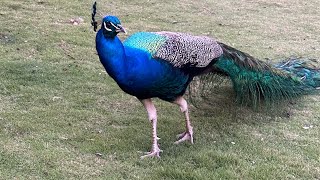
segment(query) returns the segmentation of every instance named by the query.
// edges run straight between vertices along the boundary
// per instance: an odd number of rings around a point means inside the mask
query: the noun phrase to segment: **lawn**
[[[194,126],[195,144],[174,145],[175,135],[184,131],[184,119],[177,106],[158,100],[154,101],[158,111],[158,130],[162,150],[161,159],[139,159],[144,151],[148,151],[151,145],[151,125],[148,121],[145,110],[137,99],[122,92],[115,82],[107,75],[99,61],[95,48],[95,33],[90,25],[92,1],[42,0],[1,0],[0,6],[0,179],[320,179],[320,110],[319,95],[309,95],[297,100],[259,109],[239,106],[234,100],[232,89],[228,83],[216,89],[204,100],[197,101],[191,108],[191,120]],[[119,16],[129,35],[121,35],[122,40],[136,31],[176,31],[209,36],[271,63],[290,56],[300,56],[317,60],[320,56],[320,13],[318,9],[320,1],[316,0],[303,1],[297,0],[226,0],[222,2],[217,0],[145,1],[134,0],[130,1],[121,0],[117,1],[98,0],[98,10],[103,14],[113,14]],[[73,20],[80,20],[78,25],[74,24]]]

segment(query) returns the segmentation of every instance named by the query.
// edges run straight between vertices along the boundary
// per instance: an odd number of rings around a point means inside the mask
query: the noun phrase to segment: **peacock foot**
[[[153,146],[152,150],[150,152],[146,152],[146,155],[141,156],[140,158],[142,159],[148,157],[155,157],[160,158],[160,152],[164,152],[158,147],[158,145],[154,146]]]
[[[190,141],[191,144],[195,143],[193,141],[193,133],[191,129],[191,131],[182,133],[177,135],[178,140],[174,142],[174,144],[178,144],[185,141]]]

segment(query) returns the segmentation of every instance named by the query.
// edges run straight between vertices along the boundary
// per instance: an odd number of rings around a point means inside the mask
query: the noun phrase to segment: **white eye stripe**
[[[104,23],[104,28],[108,31],[113,31],[111,29],[107,28],[106,23],[105,21]]]
[[[116,26],[111,22],[110,23],[111,25],[118,30],[120,30],[120,28]]]

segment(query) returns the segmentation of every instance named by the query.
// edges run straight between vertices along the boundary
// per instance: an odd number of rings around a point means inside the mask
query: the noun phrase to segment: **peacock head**
[[[121,32],[126,33],[126,30],[122,27],[119,19],[115,16],[105,16],[102,21],[101,29],[102,29],[104,35],[108,37],[114,37],[119,33]]]

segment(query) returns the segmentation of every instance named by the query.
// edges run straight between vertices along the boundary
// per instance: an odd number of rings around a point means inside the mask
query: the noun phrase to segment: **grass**
[[[176,106],[157,100],[156,104],[159,114],[159,132],[161,147],[164,151],[161,159],[138,159],[143,151],[149,151],[151,130],[146,114],[142,106],[135,98],[123,93],[112,79],[105,74],[96,54],[94,41],[95,35],[90,26],[91,1],[41,0],[2,0],[0,4],[0,91],[0,179],[316,179],[320,179],[319,104],[317,95],[310,95],[287,105],[275,111],[254,111],[249,108],[237,106],[233,101],[233,96],[230,86],[218,88],[202,109],[191,107],[191,119],[195,128],[195,145],[185,144],[176,146],[171,143],[175,140],[175,135],[183,131],[183,117]],[[277,59],[293,55],[314,58],[320,57],[319,44],[319,0],[310,0],[306,2],[296,0],[220,1],[154,1],[110,1],[102,0],[98,2],[98,9],[104,13],[118,15],[130,34],[137,31],[178,31],[211,36],[262,59],[266,58]],[[81,17],[85,20],[79,25],[72,25],[69,19]]]

